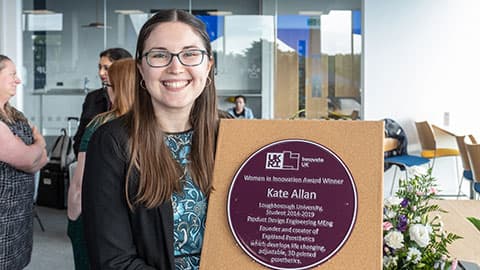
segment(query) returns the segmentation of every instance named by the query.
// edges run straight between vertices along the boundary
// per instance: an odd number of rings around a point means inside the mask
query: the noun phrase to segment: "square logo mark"
[[[287,170],[299,170],[300,154],[298,153],[293,153],[290,151],[284,151],[280,153],[275,153],[273,152],[267,153],[266,160],[266,169]]]

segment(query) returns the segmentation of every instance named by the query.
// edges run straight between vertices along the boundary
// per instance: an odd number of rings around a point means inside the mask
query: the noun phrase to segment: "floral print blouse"
[[[176,270],[191,270],[199,268],[200,260],[200,256],[204,233],[207,204],[206,197],[199,188],[193,181],[187,168],[191,146],[193,130],[180,133],[174,133],[166,134],[165,141],[175,159],[184,169],[184,173],[180,180],[183,184],[183,192],[172,194],[172,203],[174,218],[174,246],[175,266]]]

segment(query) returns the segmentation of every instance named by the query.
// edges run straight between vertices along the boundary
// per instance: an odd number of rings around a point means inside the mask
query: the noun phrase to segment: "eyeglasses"
[[[191,67],[200,65],[203,61],[204,55],[208,55],[207,51],[198,49],[186,50],[175,54],[165,50],[153,49],[145,53],[144,53],[142,57],[145,57],[148,65],[152,67],[165,67],[169,65],[172,61],[174,56],[177,57],[179,61],[182,65]]]

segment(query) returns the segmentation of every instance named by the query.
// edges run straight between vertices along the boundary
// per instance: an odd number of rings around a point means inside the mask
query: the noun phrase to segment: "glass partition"
[[[361,49],[361,1],[309,1],[267,0],[262,2],[265,13],[275,15],[276,20],[275,39],[275,87],[273,93],[273,118],[279,118],[302,117],[320,119],[356,119],[361,108],[360,77]]]
[[[66,118],[72,116],[79,117],[85,92],[101,87],[97,72],[98,54],[107,47],[122,47],[134,54],[139,29],[152,13],[160,9],[178,8],[190,11],[205,22],[214,48],[215,66],[219,105],[222,110],[233,106],[232,100],[235,95],[244,95],[257,118],[288,118],[295,115],[310,118],[347,118],[361,108],[360,72],[362,48],[360,0],[332,1],[251,0],[239,1],[201,0],[138,0],[93,0],[75,1],[49,0],[23,0],[24,74],[26,115],[47,134],[54,134],[67,125]]]
[[[273,37],[274,21],[272,16],[246,15],[230,15],[219,18],[219,21],[223,23],[222,33],[214,42],[216,54],[216,84],[218,91],[219,104],[223,110],[232,105],[233,96],[242,95],[246,97],[247,106],[251,108],[256,118],[262,118],[262,93],[264,81],[268,82],[271,74],[263,72],[266,70],[271,70],[271,64],[265,62],[265,58],[268,59],[271,54],[271,49],[265,52],[264,47],[272,47],[273,41]]]

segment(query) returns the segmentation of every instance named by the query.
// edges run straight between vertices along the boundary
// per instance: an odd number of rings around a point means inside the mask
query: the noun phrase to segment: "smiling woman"
[[[23,114],[8,104],[8,100],[16,94],[16,87],[21,81],[17,75],[14,63],[6,56],[0,54],[0,176],[0,269],[23,269],[30,261],[33,238],[33,206],[34,174],[48,162],[45,147],[45,141],[36,128],[30,126]]]
[[[160,115],[171,114],[182,114],[185,119],[187,119],[193,104],[196,99],[203,91],[207,77],[213,63],[213,59],[209,57],[210,53],[206,51],[202,40],[189,25],[176,21],[164,23],[154,28],[150,36],[167,36],[172,37],[167,39],[156,39],[150,38],[145,41],[145,47],[141,63],[139,65],[139,70],[145,82],[145,86],[152,98],[155,113]],[[189,125],[188,121],[183,122],[188,126],[172,126],[173,123],[166,123],[161,116],[160,124],[169,131],[176,132],[188,129]],[[175,33],[185,33],[185,35],[178,35]],[[203,57],[205,53],[207,57]]]
[[[156,14],[143,25],[138,38],[136,56],[137,71],[136,75],[135,98],[132,110],[124,116],[102,126],[95,132],[88,146],[84,177],[82,206],[88,250],[93,268],[110,269],[126,269],[130,267],[164,269],[198,269],[203,238],[208,197],[212,187],[212,180],[215,146],[219,115],[217,108],[211,45],[204,24],[195,16],[180,10],[163,10]],[[108,227],[103,224],[115,224]]]

